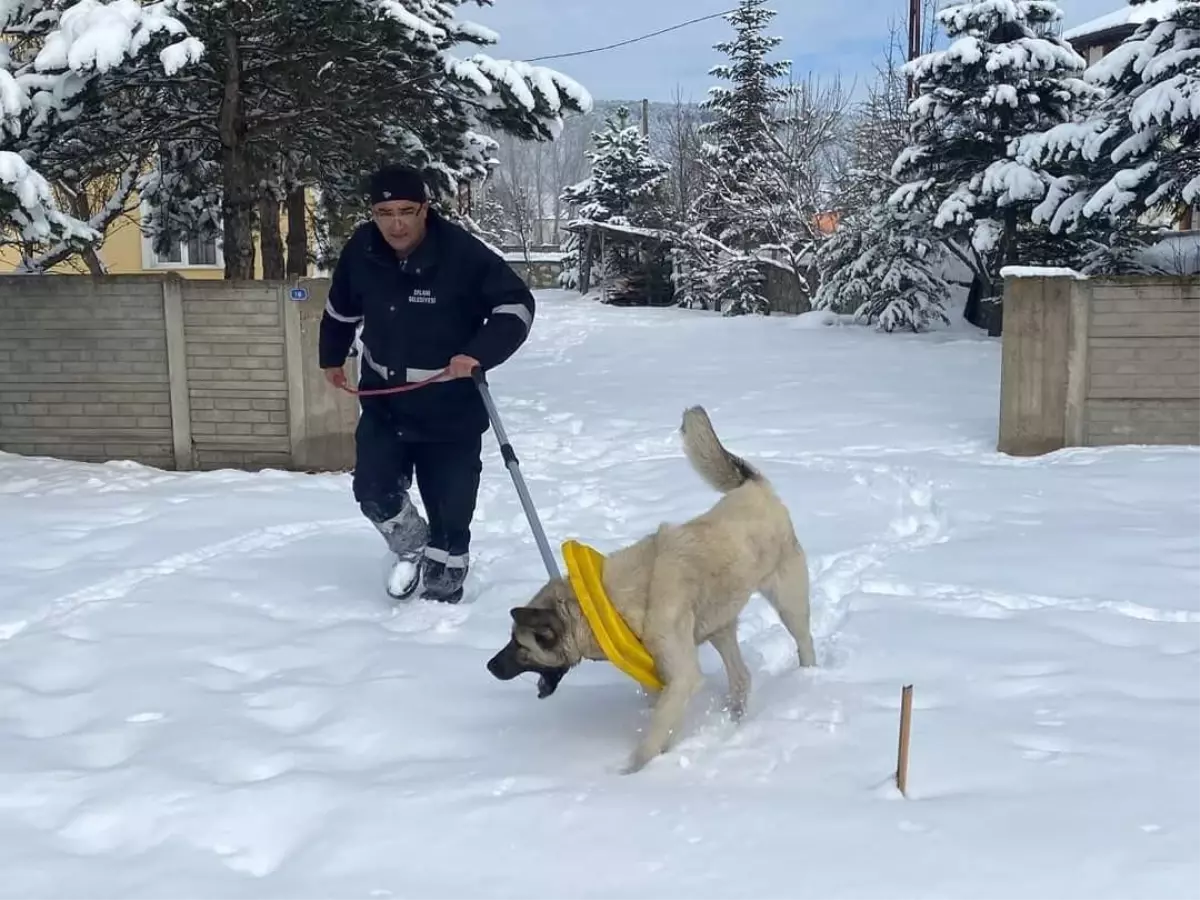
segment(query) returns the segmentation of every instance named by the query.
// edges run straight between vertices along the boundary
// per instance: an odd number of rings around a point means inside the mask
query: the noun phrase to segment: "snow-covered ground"
[[[748,720],[735,729],[721,711],[725,677],[710,647],[702,653],[709,679],[677,747],[635,776],[617,774],[648,711],[634,683],[606,664],[585,664],[542,702],[531,679],[499,684],[483,664],[507,640],[510,607],[526,600],[544,575],[517,497],[489,435],[468,599],[461,607],[385,603],[383,543],[354,507],[347,477],[236,473],[170,474],[123,463],[96,466],[0,456],[0,895],[8,897],[588,897],[1194,898],[1200,864],[1200,450],[1159,448],[1081,449],[1023,461],[995,454],[999,344],[956,329],[922,338],[819,325],[823,318],[729,320],[699,313],[611,309],[544,291],[534,338],[491,382],[551,541],[577,537],[607,549],[703,510],[716,498],[685,465],[675,434],[683,407],[703,402],[728,446],[758,462],[778,484],[811,557],[819,669],[798,673],[789,636],[757,597],[740,629],[754,680]],[[901,685],[915,685],[909,799],[892,786]]]

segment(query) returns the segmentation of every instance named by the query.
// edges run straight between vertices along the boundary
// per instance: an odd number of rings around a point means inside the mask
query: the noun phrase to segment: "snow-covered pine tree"
[[[897,185],[890,173],[892,163],[908,143],[907,83],[900,69],[902,57],[898,34],[895,30],[876,79],[857,111],[849,165],[839,191],[838,208],[843,212],[835,233],[819,244],[815,262],[821,281],[813,299],[813,308],[848,314],[888,332],[903,329],[923,331],[935,322],[948,322],[944,308],[951,289],[944,279],[945,251],[931,225],[932,211],[928,202],[900,213],[887,202]]]
[[[789,159],[777,135],[787,123],[777,119],[776,110],[787,107],[787,88],[779,82],[790,70],[789,61],[768,61],[767,56],[782,40],[764,32],[776,13],[765,6],[766,0],[740,0],[737,8],[725,16],[736,31],[732,39],[713,46],[728,57],[730,62],[715,66],[709,73],[730,83],[712,87],[701,108],[712,117],[698,128],[703,144],[698,167],[700,178],[689,213],[690,227],[685,231],[676,254],[681,272],[689,273],[676,286],[679,303],[721,310],[728,315],[770,312],[761,274],[728,277],[732,268],[782,265],[801,279],[805,255],[812,247],[812,225],[790,187]]]
[[[605,119],[604,128],[592,134],[593,148],[586,153],[591,167],[588,179],[563,191],[566,201],[579,205],[574,218],[642,227],[657,227],[662,216],[663,188],[668,172],[668,165],[652,155],[647,137],[641,134],[639,126],[631,121],[629,108],[621,106]]]
[[[1030,227],[1030,211],[1041,199],[1050,175],[1008,156],[1009,147],[1023,135],[1075,120],[1077,106],[1093,92],[1080,77],[1086,62],[1053,31],[1062,13],[1054,0],[973,0],[951,4],[938,12],[939,23],[950,39],[950,47],[924,54],[904,67],[913,76],[919,94],[910,107],[913,117],[911,144],[898,156],[892,172],[902,183],[890,198],[900,212],[928,203],[935,209],[933,224],[950,248],[975,274],[974,295],[994,306],[1002,291],[1000,268],[1023,259],[1024,230]],[[977,324],[985,324],[974,303],[968,303],[967,318]]]
[[[1200,206],[1200,1],[1178,0],[1168,17],[1144,21],[1122,44],[1088,68],[1084,78],[1105,93],[1084,122],[1063,124],[1020,140],[1015,156],[1023,165],[1045,167],[1059,172],[1034,214],[1035,220],[1047,223],[1052,232],[1073,235],[1101,234],[1098,246],[1145,241],[1148,221],[1171,222]],[[1136,266],[1132,259],[1104,259],[1096,268],[1110,270]]]
[[[882,184],[865,208],[854,212],[822,246],[817,259],[822,282],[814,298],[813,307],[849,315],[889,332],[899,330],[925,331],[936,322],[949,323],[944,306],[951,290],[944,277],[945,252],[940,240],[933,236],[931,211],[910,209],[901,215],[886,202],[893,184]]]
[[[583,282],[581,263],[584,252],[584,241],[588,239],[569,229],[563,245],[563,254],[558,282],[563,289],[579,289]],[[559,200],[568,210],[575,209],[575,213],[570,219],[583,219],[583,208],[590,206],[591,180],[590,175],[580,181],[565,187],[560,193]],[[597,248],[593,247],[593,255]]]
[[[665,219],[666,189],[669,166],[651,153],[648,139],[632,121],[628,107],[620,106],[604,120],[604,129],[592,133],[592,149],[586,153],[592,169],[586,179],[565,189],[561,195],[562,202],[575,206],[574,220],[640,228],[662,228]],[[560,285],[574,287],[579,283],[580,237],[573,231],[567,242]],[[618,251],[610,255],[611,270],[607,273],[610,278],[626,279],[634,275],[635,263]]]
[[[162,98],[165,134],[185,149],[168,148],[161,160],[192,160],[191,148],[206,148],[200,165],[152,174],[143,185],[153,200],[182,214],[159,218],[155,239],[165,244],[196,233],[204,223],[187,219],[187,212],[212,208],[200,189],[219,191],[227,277],[253,277],[253,226],[264,197],[292,196],[302,184],[319,188],[324,208],[317,228],[337,228],[362,213],[362,179],[381,162],[405,162],[423,169],[443,210],[453,215],[458,182],[485,176],[496,144],[480,134],[487,127],[533,140],[551,140],[558,132],[563,111],[590,109],[590,97],[578,84],[555,70],[519,62],[499,61],[481,52],[461,59],[451,51],[461,44],[485,46],[498,39],[492,31],[456,17],[465,0],[235,0],[191,5],[184,18],[190,30],[205,37],[208,52],[202,79]],[[198,179],[194,173],[216,164],[221,177]],[[175,197],[157,194],[157,187],[173,185]],[[335,249],[341,238],[331,233],[322,238]]]
[[[0,0],[0,243],[18,247],[25,271],[41,271],[77,253],[89,253],[112,221],[125,212],[137,173],[147,155],[126,143],[126,135],[142,120],[155,83],[176,79],[203,54],[203,45],[181,25],[176,0],[148,4],[95,0]],[[100,264],[92,253],[89,267],[96,271]]]

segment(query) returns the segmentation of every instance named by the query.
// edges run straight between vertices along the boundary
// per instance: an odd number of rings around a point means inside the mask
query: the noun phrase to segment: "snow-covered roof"
[[[1173,14],[1178,5],[1178,0],[1152,0],[1147,3],[1131,6],[1126,3],[1119,9],[1070,29],[1064,30],[1063,37],[1066,41],[1075,42],[1092,36],[1123,29],[1133,29],[1150,19],[1162,19]]]

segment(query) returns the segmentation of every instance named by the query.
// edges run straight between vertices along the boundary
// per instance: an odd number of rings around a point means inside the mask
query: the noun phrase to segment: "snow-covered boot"
[[[411,596],[415,591],[420,583],[421,571],[419,554],[405,554],[394,561],[388,576],[386,590],[393,599],[402,600]]]
[[[420,564],[424,549],[429,539],[429,527],[411,500],[404,494],[399,513],[387,518],[381,518],[378,507],[372,504],[364,504],[364,512],[383,536],[389,548],[396,557],[387,580],[387,593],[395,599],[405,599],[416,590],[420,579]]]
[[[464,585],[468,572],[468,564],[466,558],[452,558],[453,565],[448,565],[444,560],[446,554],[429,549],[421,562],[422,600],[456,604],[463,598]]]

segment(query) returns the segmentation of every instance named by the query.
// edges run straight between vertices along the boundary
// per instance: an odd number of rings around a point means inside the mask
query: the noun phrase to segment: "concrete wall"
[[[293,284],[266,282],[191,281],[175,276],[66,276],[0,276],[0,451],[91,461],[129,459],[164,468],[211,469],[226,467],[338,470],[352,466],[357,400],[326,385],[317,366],[317,331],[328,283],[317,278],[300,282],[308,297],[293,300]]]
[[[174,462],[167,348],[161,280],[155,277],[89,278],[79,276],[13,277],[0,277],[0,448],[10,452],[95,461],[126,457],[169,468]]]
[[[1065,447],[1122,444],[1200,444],[1200,277],[1075,279],[1071,276],[1018,275],[1006,278],[999,451],[1016,455],[1036,455]]]
[[[551,258],[546,254],[539,255],[534,254],[529,264],[519,255],[506,255],[505,259],[508,264],[525,283],[532,290],[558,287],[559,279],[563,266],[560,253],[556,258]]]

